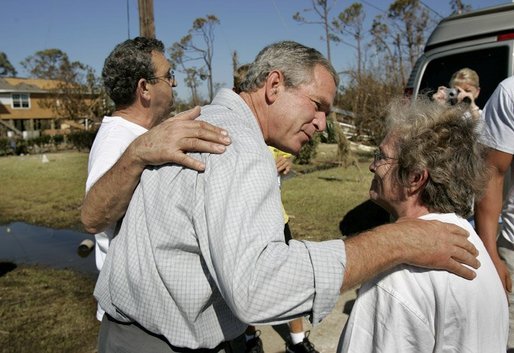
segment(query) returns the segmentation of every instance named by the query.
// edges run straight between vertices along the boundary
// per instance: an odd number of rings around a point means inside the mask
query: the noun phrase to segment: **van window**
[[[508,76],[509,55],[509,45],[504,45],[478,50],[463,52],[434,59],[429,62],[423,74],[423,77],[420,83],[419,92],[422,94],[431,94],[435,92],[439,86],[448,86],[453,73],[464,67],[468,67],[476,71],[479,76],[481,91],[476,103],[479,107],[483,108],[489,97],[497,86],[504,78]]]

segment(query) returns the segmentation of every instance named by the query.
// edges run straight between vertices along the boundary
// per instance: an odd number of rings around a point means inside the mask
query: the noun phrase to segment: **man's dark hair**
[[[127,106],[133,103],[135,99],[135,94],[138,81],[142,78],[148,79],[152,77],[155,69],[152,63],[152,51],[164,53],[164,46],[162,42],[156,39],[141,37],[127,40],[117,45],[106,59],[103,66],[102,76],[105,88],[108,94],[115,104],[117,109]]]

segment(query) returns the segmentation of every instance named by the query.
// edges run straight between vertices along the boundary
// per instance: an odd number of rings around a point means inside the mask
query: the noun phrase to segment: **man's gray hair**
[[[320,65],[329,71],[334,80],[336,87],[339,85],[339,79],[336,71],[327,59],[318,51],[293,41],[282,41],[270,45],[261,50],[254,61],[251,65],[244,79],[240,85],[241,91],[251,92],[261,88],[264,84],[270,72],[274,70],[280,71],[285,76],[285,86],[288,88],[295,88],[312,80],[312,74],[315,66]]]
[[[465,114],[467,108],[458,105],[450,107],[431,102],[425,96],[409,103],[403,98],[394,101],[389,105],[388,124],[387,130],[398,137],[396,148],[398,161],[396,171],[397,181],[402,185],[407,186],[412,173],[428,170],[429,178],[421,193],[421,201],[431,212],[448,213],[455,213],[463,217],[468,217],[473,211],[473,200],[480,198],[484,190],[488,174],[485,162],[485,149],[480,143],[479,121]]]

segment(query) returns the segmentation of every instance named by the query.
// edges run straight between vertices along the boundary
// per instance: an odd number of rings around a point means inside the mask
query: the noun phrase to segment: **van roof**
[[[507,4],[490,7],[485,8],[459,15],[452,15],[440,21],[428,39],[425,47],[425,51],[444,45],[450,44],[455,41],[461,42],[463,39],[470,40],[490,36],[494,36],[514,31],[514,3]]]

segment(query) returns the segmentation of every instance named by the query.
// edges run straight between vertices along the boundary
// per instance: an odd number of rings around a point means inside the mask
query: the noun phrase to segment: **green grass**
[[[357,163],[358,167],[354,166],[334,168],[297,176],[283,182],[282,191],[283,204],[290,217],[290,225],[294,237],[310,240],[325,240],[340,237],[339,222],[349,210],[366,199],[372,175],[367,171],[365,163]]]
[[[99,324],[94,318],[96,306],[92,293],[94,286],[94,279],[68,270],[57,270],[33,266],[26,266],[22,265],[0,277],[0,353],[23,353],[42,352],[79,353],[94,352],[95,348]]]
[[[96,307],[92,296],[95,279],[67,270],[57,270],[33,266],[20,266],[2,275],[2,269],[6,264],[0,263],[0,353],[58,352],[89,353],[95,352],[99,324],[95,318]],[[0,179],[2,183],[0,190],[0,223],[20,221],[57,228],[71,228],[80,229],[79,215],[87,172],[87,154],[75,152],[47,154],[50,163],[41,163],[41,155],[0,158]],[[367,171],[370,155],[354,155],[355,164],[345,168],[340,167],[325,169],[335,158],[335,145],[319,145],[318,156],[310,166],[292,166],[296,176],[284,181],[282,187],[283,203],[290,217],[290,225],[295,238],[313,240],[340,238],[338,224],[346,212],[367,198],[371,174]],[[311,173],[305,172],[320,169]]]
[[[43,164],[41,155],[35,155],[8,157],[0,157],[0,178],[2,186],[0,192],[0,223],[4,224],[15,221],[23,221],[28,223],[57,228],[69,228],[80,229],[80,206],[82,201],[87,173],[87,157],[87,153],[70,152],[66,153],[45,154],[50,162]]]

